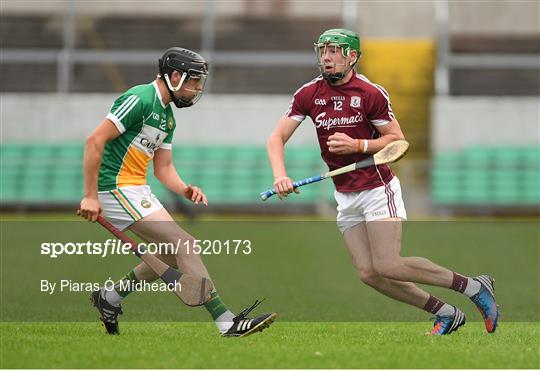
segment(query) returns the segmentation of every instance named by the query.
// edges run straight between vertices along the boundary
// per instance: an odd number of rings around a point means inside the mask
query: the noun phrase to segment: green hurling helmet
[[[351,50],[357,51],[359,56],[361,54],[360,43],[359,35],[355,32],[345,29],[329,29],[319,36],[317,43],[314,45],[319,48],[325,44],[335,44],[339,45],[342,49],[344,57],[348,56]]]
[[[317,62],[322,75],[324,79],[331,83],[335,83],[342,79],[356,64],[361,54],[359,35],[355,32],[345,29],[329,29],[319,36],[318,40],[314,45],[315,52],[317,57]],[[344,72],[332,73],[325,72],[324,67],[321,61],[321,56],[327,47],[339,47],[344,58],[348,57],[353,49],[357,53],[357,57]]]

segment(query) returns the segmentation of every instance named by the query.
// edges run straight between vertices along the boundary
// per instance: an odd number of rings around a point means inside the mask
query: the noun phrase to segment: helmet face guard
[[[172,85],[169,75],[166,72],[163,76],[164,79],[171,95],[171,97],[176,107],[181,108],[188,107],[194,105],[202,96],[208,74],[193,74],[189,72],[182,72],[182,76],[179,83],[176,87]],[[190,99],[184,97],[176,98],[173,93],[181,90],[184,83],[190,80],[200,80],[199,87],[196,89],[192,89],[184,87],[184,90],[196,94]]]
[[[325,31],[314,45],[314,49],[316,54],[318,66],[324,79],[331,83],[336,83],[344,77],[353,69],[361,55],[360,46],[360,41],[357,33],[343,29],[333,29]],[[336,53],[340,52],[343,57],[347,58],[353,50],[357,52],[357,56],[355,60],[347,66],[343,72],[335,72],[335,67],[337,66],[334,62],[334,72],[330,73],[325,70],[325,66],[322,58],[328,53]]]
[[[180,108],[189,107],[195,104],[202,96],[208,73],[208,63],[198,54],[186,49],[174,47],[166,51],[162,58],[159,61],[159,75],[165,82],[169,91],[171,99],[174,103],[176,107]],[[193,97],[189,98],[184,97],[176,98],[174,92],[180,91],[184,83],[191,80],[200,80],[197,89],[183,88],[190,93],[195,93]],[[174,71],[181,73],[181,79],[177,86],[173,86],[170,79]]]

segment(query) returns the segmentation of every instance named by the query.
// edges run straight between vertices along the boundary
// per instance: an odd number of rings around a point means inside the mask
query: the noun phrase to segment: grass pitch
[[[434,337],[422,335],[429,327],[430,323],[309,323],[276,322],[269,329],[245,338],[234,339],[218,337],[214,324],[208,323],[132,323],[122,323],[121,336],[108,336],[97,323],[5,323],[1,325],[2,337],[1,359],[3,368],[534,368],[540,367],[540,354],[539,349],[540,327],[539,323],[503,323],[495,334],[487,334],[481,322],[469,323],[452,336]]]
[[[423,256],[466,275],[488,273],[495,276],[497,301],[501,306],[501,322],[496,334],[487,335],[474,305],[464,296],[447,289],[429,287],[429,292],[461,308],[467,315],[468,324],[453,335],[441,337],[427,337],[423,334],[430,329],[429,314],[389,299],[359,282],[334,222],[217,222],[179,223],[196,237],[211,239],[250,239],[254,250],[250,255],[210,255],[203,258],[225,303],[235,312],[251,304],[256,297],[268,299],[256,312],[277,311],[279,320],[263,333],[240,339],[221,338],[204,308],[187,309],[171,293],[153,292],[134,293],[126,299],[121,324],[121,337],[106,336],[98,320],[97,311],[88,304],[89,292],[68,291],[51,294],[40,291],[40,280],[104,283],[107,278],[118,279],[139,262],[134,256],[112,256],[68,255],[52,258],[40,253],[40,244],[45,241],[102,241],[110,236],[96,224],[62,221],[1,221],[0,338],[0,367],[5,368],[540,368],[540,233],[536,222],[407,223],[404,227],[403,256]]]

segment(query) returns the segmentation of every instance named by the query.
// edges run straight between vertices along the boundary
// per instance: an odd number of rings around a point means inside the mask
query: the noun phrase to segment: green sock
[[[215,291],[211,293],[211,297],[209,301],[207,301],[204,305],[205,307],[211,315],[214,321],[224,313],[228,311],[228,309],[216,291]]]
[[[133,270],[128,273],[120,280],[115,284],[115,289],[119,295],[123,298],[124,298],[135,290],[135,286],[139,281],[136,276],[134,270]],[[120,286],[120,283],[122,283],[122,286]]]

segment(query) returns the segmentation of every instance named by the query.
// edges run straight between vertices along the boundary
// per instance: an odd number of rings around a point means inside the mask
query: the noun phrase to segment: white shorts
[[[362,222],[369,222],[381,219],[396,217],[406,221],[407,217],[406,212],[402,198],[400,182],[396,176],[389,183],[379,187],[359,192],[343,192],[335,191],[335,198],[338,204],[337,209],[338,213],[337,218],[337,224],[342,234],[346,230]]]
[[[124,230],[135,222],[154,212],[163,208],[162,204],[152,192],[148,185],[142,185],[140,186],[127,186],[108,191],[98,192],[98,196],[101,208],[103,209],[103,216],[112,224],[120,230]]]

